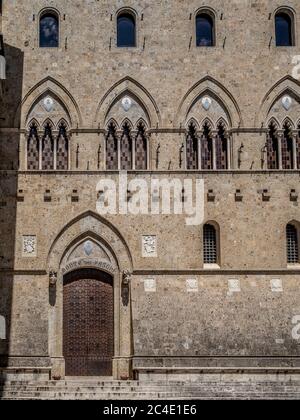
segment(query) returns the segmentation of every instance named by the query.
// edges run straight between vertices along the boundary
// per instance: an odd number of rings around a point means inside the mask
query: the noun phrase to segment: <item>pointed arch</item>
[[[141,126],[143,126],[146,131],[148,129],[148,125],[146,121],[142,118],[139,118],[137,122],[136,123],[135,130],[136,130]]]
[[[204,125],[210,126],[208,127],[212,130],[215,130],[215,126],[213,122],[209,117],[205,117],[202,121],[200,125],[203,130]]]
[[[52,131],[53,130],[56,128],[55,125],[51,119],[52,118],[46,118],[44,122],[42,123],[42,127],[45,128],[47,126],[51,127]]]
[[[200,125],[198,121],[194,118],[193,117],[189,119],[186,125],[186,129],[189,130],[190,127],[193,126],[194,126],[197,131],[200,130]]]
[[[189,111],[199,98],[206,95],[213,97],[226,111],[228,115],[229,122],[232,127],[243,126],[243,122],[240,109],[236,101],[231,93],[219,82],[210,76],[206,76],[192,86],[185,95],[181,101],[175,116],[174,119],[174,126],[177,127],[181,124],[184,124],[187,119]]]
[[[114,128],[116,131],[120,129],[120,127],[118,123],[114,118],[110,118],[106,125],[106,129],[107,131],[109,127],[114,127]]]
[[[274,126],[274,128],[279,129],[280,129],[281,125],[277,118],[273,116],[269,119],[269,120],[267,124],[267,127]]]
[[[133,270],[133,259],[129,248],[124,238],[118,229],[103,217],[91,211],[86,211],[73,219],[62,228],[57,234],[50,247],[46,263],[46,271],[50,269],[59,272],[62,256],[72,245],[79,238],[90,236],[96,238],[105,244],[113,255],[117,262],[119,268],[123,271],[129,270],[131,273]]]
[[[94,120],[95,127],[96,126],[104,127],[106,118],[112,106],[124,96],[129,95],[138,102],[144,109],[149,120],[149,127],[155,127],[161,124],[161,116],[157,105],[150,93],[139,83],[130,77],[125,77],[113,85],[107,92],[101,100],[97,108]]]
[[[130,131],[134,130],[134,126],[130,119],[126,118],[124,118],[121,123],[120,126],[121,130],[122,129],[126,126],[130,129]]]
[[[38,131],[42,128],[41,127],[39,123],[35,118],[32,118],[28,121],[27,126],[27,130],[31,130],[29,129],[34,125],[35,125]]]
[[[32,108],[44,97],[48,95],[54,97],[66,110],[72,127],[81,126],[82,124],[82,117],[76,101],[69,91],[59,82],[52,77],[48,76],[39,82],[28,91],[21,102],[16,109],[14,123],[16,127],[19,126],[24,129],[26,126],[26,122]],[[21,115],[21,119],[19,121],[19,115]]]
[[[56,126],[56,129],[59,130],[59,128],[63,125],[65,126],[67,130],[69,129],[69,125],[67,121],[63,118],[61,118],[58,122]]]
[[[293,122],[289,116],[287,116],[283,119],[282,124],[283,127],[285,125],[292,129],[296,128],[295,127],[294,123]]]
[[[228,128],[228,124],[226,120],[222,117],[221,117],[217,120],[216,124],[216,128],[221,127],[223,127],[226,131]]]
[[[260,106],[255,118],[255,126],[258,128],[267,121],[270,112],[274,104],[281,98],[285,95],[289,95],[298,102],[300,103],[300,82],[289,75],[287,75],[276,82],[268,91],[264,96],[261,101]]]

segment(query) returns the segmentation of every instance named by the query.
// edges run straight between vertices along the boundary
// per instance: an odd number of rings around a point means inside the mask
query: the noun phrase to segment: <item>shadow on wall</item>
[[[7,79],[3,81],[2,92],[0,95],[0,239],[1,237],[0,246],[0,382],[4,382],[6,377],[5,370],[10,364],[9,356],[10,352],[10,333],[12,312],[14,267],[15,249],[16,217],[18,197],[19,141],[19,126],[14,126],[15,113],[22,99],[23,67],[23,52],[20,50],[9,45],[5,45],[4,49],[7,65]],[[0,400],[1,398],[1,387],[0,389]]]

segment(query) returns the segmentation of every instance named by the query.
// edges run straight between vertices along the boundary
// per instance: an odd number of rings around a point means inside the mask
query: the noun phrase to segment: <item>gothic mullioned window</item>
[[[267,159],[268,169],[279,169],[279,151],[277,133],[277,129],[274,123],[272,121],[269,126],[269,130],[267,138]]]
[[[203,133],[201,137],[201,148],[202,168],[204,170],[213,170],[213,145],[211,128],[208,122],[205,122],[204,126],[203,127]]]
[[[282,169],[288,170],[289,169],[293,169],[294,165],[294,157],[293,144],[293,140],[292,133],[290,125],[286,122],[283,126],[283,132],[281,148],[282,158]]]
[[[37,126],[34,122],[31,124],[27,143],[27,169],[30,170],[39,170],[39,139]]]
[[[116,127],[114,123],[110,123],[108,127],[108,133],[106,139],[106,169],[109,170],[118,170],[118,138],[116,132]]]
[[[45,12],[40,16],[39,29],[39,44],[41,48],[57,48],[59,45],[59,19],[58,14],[54,11],[50,10]]]
[[[138,125],[137,129],[137,133],[135,141],[135,169],[138,170],[146,170],[148,165],[148,148],[147,141],[146,132],[144,124],[141,121]]]
[[[294,17],[291,11],[283,9],[278,11],[275,16],[275,30],[276,42],[276,46],[294,46]]]
[[[69,149],[69,144],[66,124],[62,122],[59,126],[59,131],[57,139],[57,148],[56,169],[58,170],[66,170],[68,169]]]
[[[217,132],[216,141],[216,165],[218,170],[223,170],[228,169],[228,147],[226,135],[226,131],[223,123],[219,123]]]
[[[192,121],[189,125],[186,141],[186,153],[187,165],[187,169],[190,170],[198,169],[199,165],[198,148],[198,141],[197,132],[195,124]]]
[[[52,133],[52,126],[49,121],[45,126],[44,133],[42,140],[42,170],[53,170],[54,168],[54,141]]]
[[[299,253],[298,230],[296,226],[291,223],[287,225],[286,229],[286,233],[287,255],[287,263],[290,264],[298,264],[299,262]]]
[[[120,140],[120,169],[123,170],[131,170],[133,161],[132,156],[132,140],[131,129],[128,123],[129,122],[125,122],[122,128],[122,132]]]
[[[205,12],[199,12],[196,17],[196,43],[197,47],[210,47],[215,45],[215,22],[214,17],[211,13]]]
[[[208,223],[204,225],[203,230],[203,252],[204,264],[218,264],[219,260],[218,249],[218,236],[217,238],[218,233],[216,228],[213,224],[209,223]]]
[[[136,21],[135,17],[132,13],[128,11],[124,11],[119,14],[117,18],[117,47],[136,47]]]

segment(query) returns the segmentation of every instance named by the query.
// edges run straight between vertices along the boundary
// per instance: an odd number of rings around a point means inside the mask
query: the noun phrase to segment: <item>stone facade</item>
[[[291,221],[297,228],[300,221],[299,204],[300,145],[298,125],[300,121],[300,82],[295,76],[300,40],[300,9],[298,0],[287,0],[283,5],[294,17],[295,47],[275,47],[275,13],[283,4],[278,0],[148,1],[117,1],[45,0],[3,1],[2,20],[8,74],[1,99],[0,130],[0,230],[0,356],[3,375],[24,375],[30,377],[64,377],[63,330],[63,281],[65,274],[83,268],[92,268],[112,275],[114,288],[114,347],[113,374],[115,378],[129,378],[164,372],[198,373],[202,369],[255,369],[291,372],[300,368],[300,293],[299,284],[300,264],[287,264],[286,227]],[[128,178],[143,180],[149,185],[153,179],[204,181],[204,219],[200,225],[186,225],[186,215],[98,214],[96,205],[102,192],[96,189],[99,180],[110,179],[119,182],[119,169],[128,169]],[[133,48],[116,48],[116,18],[122,7],[136,15],[137,46]],[[39,19],[47,8],[57,12],[59,19],[59,48],[39,48]],[[195,47],[195,17],[202,7],[215,15],[215,47]],[[284,142],[284,126],[288,123],[294,149],[291,155],[280,151],[276,169],[270,166],[269,123],[274,123],[277,138]],[[208,222],[217,226],[218,258],[215,264],[205,264],[203,258],[203,225]],[[93,256],[81,245],[88,241],[97,245]]]

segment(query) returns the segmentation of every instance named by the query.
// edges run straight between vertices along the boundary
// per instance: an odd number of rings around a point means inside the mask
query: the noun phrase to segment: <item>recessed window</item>
[[[218,262],[218,253],[217,232],[216,227],[212,224],[205,224],[203,230],[203,240],[204,264],[217,264]]]
[[[298,264],[299,262],[299,252],[298,235],[298,231],[297,227],[293,224],[292,225],[291,223],[287,225],[286,230],[287,255],[287,263],[290,264]]]
[[[120,47],[135,47],[136,45],[136,23],[134,15],[128,12],[120,13],[117,19],[117,46]]]
[[[43,13],[40,18],[39,29],[39,44],[41,48],[57,48],[59,45],[59,20],[58,16],[55,12],[51,11]]]
[[[196,43],[197,47],[210,47],[215,45],[215,38],[214,19],[212,15],[207,13],[199,13],[196,17]]]
[[[280,11],[276,14],[275,19],[275,28],[276,42],[276,46],[293,46],[294,44],[294,22],[293,15],[289,12],[284,11]]]

